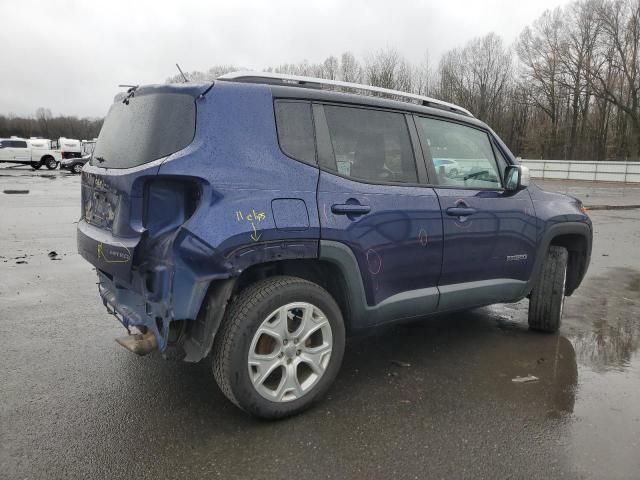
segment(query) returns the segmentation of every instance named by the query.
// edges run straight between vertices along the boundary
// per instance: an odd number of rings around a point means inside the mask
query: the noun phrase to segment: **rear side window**
[[[316,159],[314,134],[311,111],[311,105],[307,102],[283,101],[277,101],[275,104],[275,112],[279,144],[283,152],[287,155],[295,159],[308,163],[315,163]]]
[[[358,108],[325,105],[324,109],[335,160],[335,167],[331,165],[339,174],[358,180],[375,183],[384,182],[417,183],[417,172],[407,125],[403,114]]]
[[[190,95],[174,93],[154,93],[137,95],[130,98],[128,105],[119,100],[113,104],[105,120],[96,144],[91,164],[106,168],[129,168],[141,165],[169,155],[183,149],[191,143],[195,134],[196,112],[195,99]]]
[[[465,188],[501,188],[501,176],[488,134],[481,130],[451,122],[421,117],[416,117],[416,121],[423,148],[433,164],[436,176],[434,184]]]

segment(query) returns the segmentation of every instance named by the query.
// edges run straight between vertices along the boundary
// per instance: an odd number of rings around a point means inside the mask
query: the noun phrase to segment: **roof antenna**
[[[188,83],[188,80],[186,76],[180,67],[178,63],[176,63],[176,66],[183,78],[185,83]]]

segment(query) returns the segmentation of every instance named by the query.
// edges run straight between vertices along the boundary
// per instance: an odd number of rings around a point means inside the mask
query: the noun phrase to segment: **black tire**
[[[40,169],[42,165],[40,162],[38,162],[32,161],[30,164],[33,169],[36,170]]]
[[[568,259],[568,252],[565,247],[551,246],[544,261],[538,278],[530,296],[528,319],[529,327],[534,330],[550,333],[556,332],[561,324],[566,285],[566,275]]]
[[[72,173],[76,174],[80,174],[82,170],[84,164],[76,163],[71,168]]]
[[[456,168],[450,169],[448,177],[453,178],[457,177],[459,172],[458,171]]]
[[[54,170],[56,169],[58,164],[54,157],[50,156],[46,156],[41,159],[41,162],[45,165],[48,170]]]
[[[213,372],[217,383],[227,398],[243,410],[254,416],[267,419],[277,419],[294,415],[308,408],[325,394],[336,377],[342,362],[345,343],[345,331],[341,310],[329,293],[318,285],[297,277],[279,276],[260,281],[248,287],[235,297],[227,308],[225,317],[215,338],[213,350]],[[248,355],[255,333],[273,311],[291,302],[307,302],[321,310],[329,322],[332,336],[332,348],[329,360],[324,372],[310,389],[299,398],[279,402],[270,400],[261,395],[254,386],[250,378]]]

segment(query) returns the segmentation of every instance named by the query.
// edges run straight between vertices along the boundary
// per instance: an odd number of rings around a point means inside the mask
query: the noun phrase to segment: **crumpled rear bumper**
[[[149,301],[144,295],[138,293],[131,289],[119,286],[106,274],[98,270],[98,290],[107,311],[115,316],[125,328],[136,327],[142,331],[149,330],[155,335],[160,352],[165,350],[167,345],[167,337],[159,330],[163,328],[164,320],[167,316],[168,311],[164,305]]]

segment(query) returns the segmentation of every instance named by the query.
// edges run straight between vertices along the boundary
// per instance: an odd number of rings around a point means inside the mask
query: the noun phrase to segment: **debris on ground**
[[[11,189],[7,190],[4,190],[3,193],[8,194],[28,194],[29,192],[29,190],[18,190]]]
[[[539,378],[535,376],[529,374],[528,376],[524,377],[520,377],[518,376],[512,379],[512,382],[519,383],[527,383],[537,381],[539,380]]]
[[[29,263],[25,260],[20,260],[16,261],[16,264],[25,264]]]
[[[59,258],[57,252],[53,251],[51,251],[48,253],[48,257],[52,260],[61,260],[61,258]]]
[[[393,360],[390,362],[399,367],[400,367],[404,368],[409,367],[412,365],[409,363],[398,360]]]

